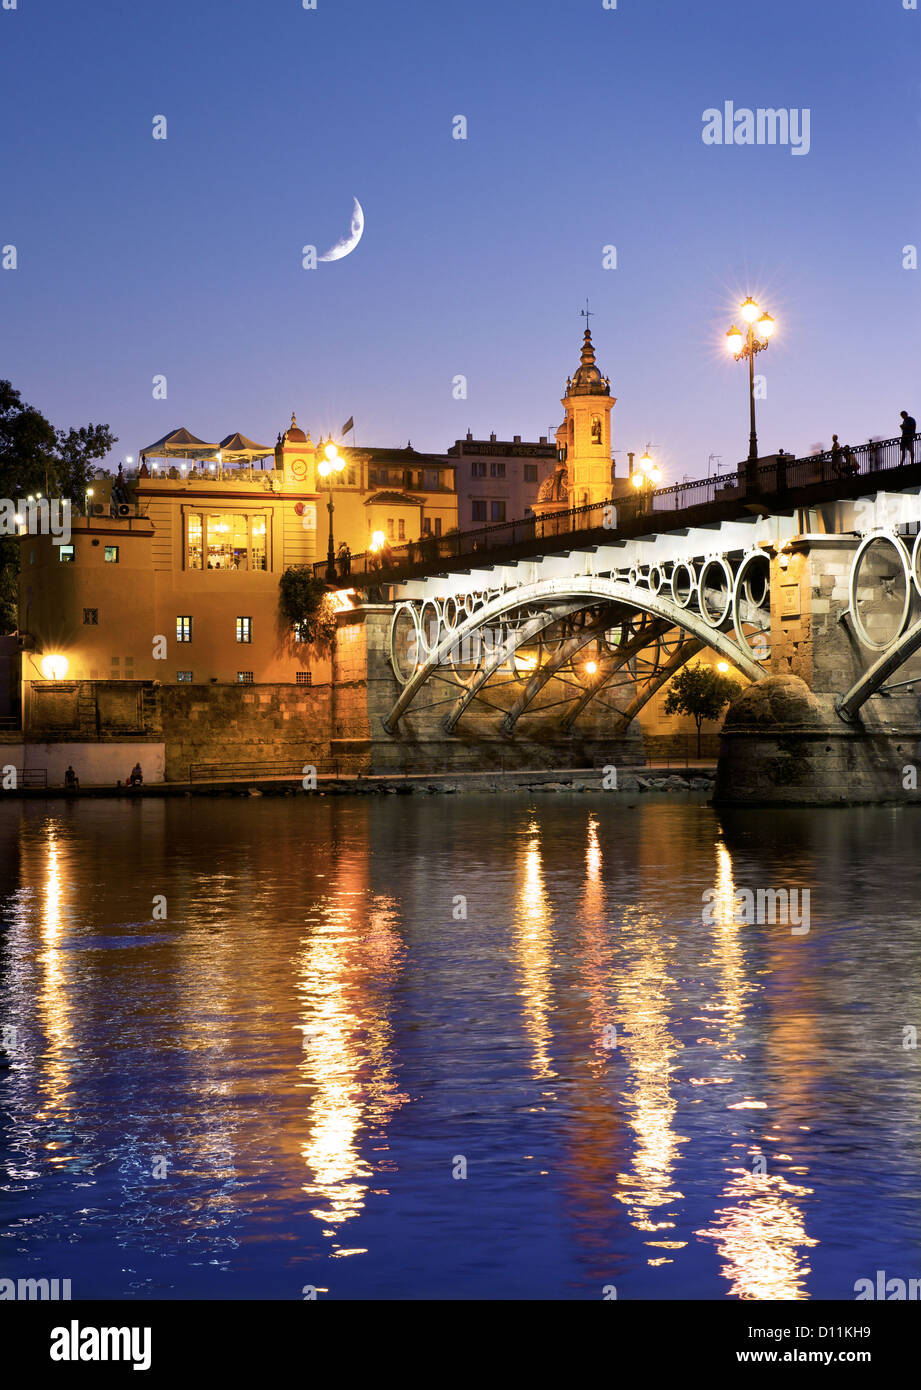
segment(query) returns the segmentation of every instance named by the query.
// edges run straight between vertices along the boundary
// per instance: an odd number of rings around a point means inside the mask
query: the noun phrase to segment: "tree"
[[[295,565],[285,570],[279,579],[279,606],[282,617],[288,627],[297,628],[302,641],[328,648],[334,639],[337,625],[335,605],[324,581],[315,577],[311,566]]]
[[[701,726],[705,719],[716,720],[723,709],[741,690],[739,682],[718,672],[708,665],[699,663],[684,666],[673,679],[667,693],[664,709],[666,715],[679,714],[691,716],[695,721],[697,732],[697,756],[701,751]]]
[[[90,424],[81,428],[57,429],[35,408],[23,402],[20,394],[8,380],[0,380],[0,496],[15,501],[32,494],[81,502],[96,462],[108,454],[117,441],[108,426]],[[19,544],[15,537],[2,537],[0,541],[0,633],[15,631],[17,623],[17,596],[19,565]]]

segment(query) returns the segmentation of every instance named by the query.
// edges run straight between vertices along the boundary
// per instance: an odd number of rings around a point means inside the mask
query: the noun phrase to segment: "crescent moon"
[[[358,199],[353,197],[353,208],[349,235],[340,239],[331,248],[318,258],[320,261],[327,262],[334,261],[345,257],[353,251],[362,237],[364,226],[364,214]]]

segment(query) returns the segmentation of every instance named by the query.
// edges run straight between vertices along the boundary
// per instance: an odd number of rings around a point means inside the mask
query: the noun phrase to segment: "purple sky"
[[[0,272],[5,353],[1,371],[58,425],[109,421],[122,458],[181,423],[209,440],[238,429],[270,445],[294,409],[316,437],[355,417],[357,443],[441,450],[466,431],[535,438],[559,422],[562,385],[578,363],[582,305],[589,296],[599,365],[613,379],[615,449],[654,445],[667,482],[705,475],[711,452],[730,466],[747,454],[747,370],[728,359],[721,340],[749,290],[779,321],[772,348],[758,360],[768,384],[758,417],[762,452],[896,433],[900,408],[919,414],[919,271],[902,269],[902,247],[921,242],[919,159],[921,16],[895,0],[788,0],[744,7],[735,0],[621,0],[612,12],[596,0],[550,3],[321,0],[312,12],[298,0],[226,5],[214,0],[162,0],[157,5],[21,0],[17,11],[0,11],[0,91],[4,136],[0,245],[15,245],[19,268]],[[704,145],[702,113],[730,99],[736,107],[810,109],[810,148]],[[347,231],[354,195],[365,209],[365,236],[347,259],[302,270],[301,246],[325,249]],[[467,117],[468,140],[452,140],[452,118]],[[602,269],[602,248],[616,245],[618,269]],[[152,139],[154,116],[167,116],[167,140]],[[153,377],[167,376],[167,400],[153,400]],[[457,374],[467,377],[467,400],[451,396]]]

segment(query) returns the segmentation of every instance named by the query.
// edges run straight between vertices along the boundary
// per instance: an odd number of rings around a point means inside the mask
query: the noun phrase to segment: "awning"
[[[149,457],[160,458],[213,459],[220,447],[216,444],[210,444],[200,439],[183,427],[174,430],[140,452],[140,459]]]
[[[261,446],[240,433],[236,432],[222,439],[218,447],[221,454],[223,463],[248,461],[269,456],[274,454],[274,446]]]

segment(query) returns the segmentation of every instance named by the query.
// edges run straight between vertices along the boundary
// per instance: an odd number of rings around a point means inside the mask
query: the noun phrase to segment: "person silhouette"
[[[907,411],[903,410],[900,412],[901,421],[900,466],[907,454],[909,463],[913,463],[913,454],[914,438],[917,431],[917,425],[915,419],[909,415]]]

